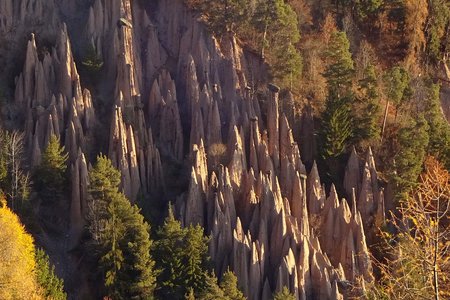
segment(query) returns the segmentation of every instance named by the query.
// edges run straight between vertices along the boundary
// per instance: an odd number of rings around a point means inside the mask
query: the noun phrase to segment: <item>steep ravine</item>
[[[51,134],[57,135],[68,151],[71,174],[71,196],[66,213],[70,224],[55,237],[49,236],[47,240],[53,260],[59,262],[58,270],[68,284],[69,295],[74,299],[84,299],[89,292],[88,276],[76,251],[81,235],[87,208],[88,167],[99,152],[106,153],[121,172],[123,192],[134,202],[139,197],[149,200],[157,196],[175,204],[175,212],[182,224],[201,224],[211,236],[210,251],[218,275],[229,267],[236,273],[240,286],[249,299],[270,299],[273,292],[286,285],[299,299],[343,299],[362,292],[365,283],[373,280],[370,256],[367,245],[374,225],[384,223],[384,195],[379,186],[375,164],[370,149],[363,160],[354,151],[350,156],[344,180],[345,192],[354,197],[339,199],[333,186],[327,196],[315,163],[307,170],[303,162],[312,162],[312,115],[306,107],[300,125],[301,137],[293,134],[292,125],[279,106],[289,99],[281,99],[277,88],[266,83],[264,64],[259,58],[243,49],[231,34],[217,41],[179,0],[155,0],[142,7],[144,1],[118,0],[75,1],[63,0],[0,0],[0,32],[4,38],[15,40],[11,32],[20,32],[28,38],[22,71],[15,80],[12,106],[16,110],[6,114],[9,123],[25,130],[30,166],[36,166]],[[93,82],[79,76],[87,47],[94,48],[104,65]],[[42,28],[48,28],[46,40],[55,42],[45,53],[37,42]],[[168,166],[182,166],[187,178],[171,178],[175,172]],[[213,154],[219,144],[226,144],[226,150],[219,161]],[[21,25],[30,22],[40,29],[34,36]],[[182,189],[173,189],[173,181],[180,182]],[[132,26],[120,22],[120,17],[128,20]],[[308,149],[301,153],[298,145],[302,136],[302,149]]]

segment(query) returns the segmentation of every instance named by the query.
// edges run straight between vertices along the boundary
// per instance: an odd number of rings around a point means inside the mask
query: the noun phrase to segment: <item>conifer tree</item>
[[[294,300],[296,299],[294,295],[292,293],[291,294],[289,290],[285,285],[282,290],[274,295],[274,300]]]
[[[364,78],[359,83],[360,96],[357,98],[356,109],[352,110],[355,117],[355,132],[356,142],[367,141],[373,141],[379,136],[380,130],[378,122],[380,117],[379,96],[377,80],[374,65],[369,64],[364,73]]]
[[[382,8],[384,0],[352,0],[352,4],[354,8],[354,11],[358,20],[360,21],[364,21],[368,19],[370,17],[372,17],[379,13]]]
[[[145,221],[138,208],[130,203],[123,193],[119,192],[120,174],[112,165],[111,161],[103,156],[99,156],[96,164],[90,173],[90,204],[91,210],[88,227],[94,239],[94,245],[98,254],[100,268],[103,272],[107,295],[117,299],[152,299],[155,286],[154,262],[150,254],[151,242],[149,234],[150,227]]]
[[[322,127],[320,136],[321,150],[321,155],[323,159],[336,158],[345,152],[353,135],[353,123],[351,111],[353,99],[353,94],[351,90],[354,71],[353,62],[349,48],[349,42],[344,32],[334,32],[330,39],[329,46],[326,52],[327,58],[330,63],[327,67],[324,75],[327,81],[328,87],[328,96],[326,102],[326,106],[322,116]]]
[[[102,201],[108,201],[108,195],[112,193],[117,193],[120,182],[120,171],[114,168],[111,161],[107,157],[103,155],[99,155],[94,169],[89,173],[90,182],[89,191],[91,197],[97,200]]]
[[[385,94],[389,102],[393,103],[397,110],[400,106],[409,96],[411,92],[409,88],[410,78],[408,73],[403,67],[396,66],[388,71],[384,78],[385,84]]]
[[[238,25],[245,21],[247,15],[248,1],[246,0],[188,0],[187,2],[190,7],[202,13],[210,29],[216,34],[221,35],[229,32],[233,32]]]
[[[212,273],[205,277],[205,286],[203,290],[200,294],[198,298],[201,300],[229,300],[230,298],[226,296],[224,292],[219,286],[217,283],[217,278],[213,272]]]
[[[60,198],[66,186],[66,170],[67,166],[66,163],[68,156],[63,147],[60,146],[59,139],[54,135],[52,135],[46,148],[42,156],[42,160],[40,164],[35,170],[33,180],[34,178],[35,187],[43,201],[50,203],[54,202]]]
[[[241,291],[239,290],[238,285],[237,277],[234,274],[234,273],[229,270],[222,275],[221,283],[220,281],[220,287],[223,291],[225,296],[229,298],[231,300],[244,300],[246,299]]]
[[[203,228],[198,225],[194,226],[190,225],[189,227],[184,229],[185,233],[184,241],[185,249],[184,266],[186,269],[186,276],[185,280],[188,285],[199,291],[204,289],[205,279],[208,275],[207,273],[210,266],[210,261],[208,253],[208,238],[203,236]]]
[[[408,193],[416,186],[419,175],[421,173],[423,161],[424,161],[429,141],[428,131],[429,127],[423,116],[419,116],[416,120],[411,119],[404,127],[399,130],[398,135],[398,148],[397,152],[394,156],[394,165],[395,169],[392,175],[392,179],[396,187],[396,196],[397,200],[405,198]]]
[[[350,44],[346,35],[345,32],[337,32],[332,33],[326,53],[326,58],[329,63],[323,75],[326,78],[328,86],[329,96],[333,98],[339,98],[348,97],[351,92],[352,82],[354,75],[354,65],[350,50]]]
[[[100,265],[105,271],[105,285],[109,295],[116,299],[152,299],[155,287],[155,274],[153,270],[154,264],[150,254],[151,242],[149,234],[149,227],[136,206],[132,206],[128,200],[122,193],[118,193],[111,201],[108,207],[109,218],[106,225],[102,246],[105,252],[100,260]]]
[[[346,151],[353,136],[353,122],[351,116],[351,107],[347,98],[341,98],[339,99],[327,99],[326,106],[322,116],[322,126],[320,134],[321,153],[321,157],[326,160],[330,158],[337,158]]]
[[[432,155],[441,161],[447,169],[450,169],[450,126],[441,111],[440,100],[440,89],[439,85],[428,82],[427,95],[423,108],[425,116],[429,126],[429,142],[428,153]]]
[[[237,277],[229,270],[223,274],[222,279],[219,286],[217,282],[217,278],[212,271],[206,278],[204,290],[200,292],[199,299],[204,300],[244,300],[246,299],[241,291],[237,288]]]
[[[300,75],[302,67],[302,59],[298,51],[295,46],[300,40],[300,34],[297,25],[298,25],[297,16],[295,12],[289,4],[282,0],[261,0],[256,3],[256,8],[251,20],[252,25],[259,34],[261,43],[260,48],[262,57],[266,58],[271,67],[271,73],[276,80],[285,86],[292,85],[292,81]]]
[[[169,212],[162,227],[158,229],[157,236],[159,237],[155,240],[153,253],[156,260],[156,267],[160,272],[157,278],[158,286],[157,295],[160,297],[168,297],[179,298],[183,295],[185,295],[187,291],[194,287],[183,287],[184,282],[180,275],[181,275],[184,268],[183,263],[182,247],[185,248],[182,244],[184,236],[184,233],[179,222],[175,220],[171,207],[169,206]]]
[[[112,198],[118,194],[118,187],[120,184],[120,172],[114,168],[111,161],[105,155],[99,155],[94,168],[89,172],[89,209],[87,218],[88,222],[89,232],[91,233],[94,243],[100,243],[100,238],[106,225],[106,222],[109,217],[107,209]]]
[[[203,229],[199,226],[191,226],[187,228],[181,228],[181,224],[175,220],[172,210],[169,205],[169,213],[162,226],[157,233],[158,238],[154,244],[153,254],[155,258],[157,268],[160,272],[157,278],[158,285],[157,296],[166,299],[180,299],[187,295],[191,287],[196,295],[205,289],[206,280],[208,276],[209,262],[207,241],[209,240],[203,236]]]
[[[319,133],[320,159],[327,176],[326,180],[332,179],[336,183],[340,183],[339,175],[342,171],[343,166],[342,155],[346,152],[355,136],[354,118],[352,111],[354,103],[354,96],[352,90],[352,82],[354,74],[354,69],[353,62],[349,48],[349,42],[344,32],[334,32],[331,36],[326,53],[328,65],[323,75],[327,79],[328,93],[324,110],[321,117],[321,125]]]
[[[54,269],[54,266],[50,264],[49,258],[43,249],[36,249],[36,276],[38,285],[41,287],[42,292],[41,292],[45,299],[59,300],[63,300],[68,297],[64,291],[64,281],[56,276]]]
[[[443,54],[443,49],[445,49],[445,39],[448,32],[447,28],[449,24],[450,18],[450,3],[445,0],[434,0],[429,2],[429,11],[426,30],[427,39],[426,50],[427,55],[431,62],[435,63],[439,62],[442,58]]]

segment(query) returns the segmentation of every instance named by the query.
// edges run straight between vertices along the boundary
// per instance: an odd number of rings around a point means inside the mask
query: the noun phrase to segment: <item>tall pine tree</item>
[[[156,267],[160,272],[157,279],[158,283],[158,289],[156,293],[158,297],[166,299],[180,299],[189,294],[191,287],[196,295],[200,294],[207,286],[206,280],[208,276],[209,264],[207,238],[203,236],[203,229],[199,226],[191,226],[187,228],[181,228],[180,222],[176,221],[169,205],[169,212],[162,227],[157,232],[158,239],[155,241],[153,253],[156,261]]]
[[[354,75],[354,65],[350,50],[350,44],[345,32],[336,31],[332,34],[325,54],[327,59],[328,65],[323,75],[327,81],[329,96],[335,98],[339,98],[348,97],[351,92],[352,82]]]
[[[155,287],[156,275],[154,269],[154,262],[150,254],[152,242],[149,233],[150,229],[136,206],[130,204],[123,193],[119,192],[120,174],[112,165],[111,161],[103,156],[99,156],[96,164],[90,173],[90,205],[92,209],[89,219],[89,229],[95,240],[94,244],[98,254],[100,268],[104,274],[104,282],[107,295],[115,299],[152,299]]]
[[[372,142],[379,137],[381,129],[379,122],[380,116],[379,95],[377,78],[374,66],[369,64],[364,72],[364,78],[359,83],[359,89],[360,93],[355,102],[356,109],[353,110],[355,120],[354,124],[355,130],[355,142],[360,143],[364,141]]]
[[[114,299],[152,299],[155,286],[156,278],[154,270],[154,262],[150,254],[150,249],[152,244],[149,233],[150,228],[140,213],[138,208],[130,203],[122,193],[118,193],[115,197],[112,198],[107,210],[110,217],[107,222],[102,243],[102,247],[105,251],[100,260],[100,265],[105,271],[105,283],[109,296],[113,296]]]
[[[321,153],[321,157],[326,160],[329,158],[337,158],[346,151],[353,136],[353,123],[351,111],[353,99],[353,94],[351,90],[354,71],[353,62],[349,48],[349,42],[344,32],[336,32],[332,34],[326,54],[329,64],[324,74],[328,85],[328,95],[325,109],[322,115],[322,123],[320,135]]]
[[[343,171],[344,165],[343,156],[346,152],[351,144],[355,135],[354,121],[352,111],[354,103],[354,96],[352,90],[352,85],[354,74],[354,69],[353,62],[349,48],[349,42],[345,33],[335,31],[331,36],[326,53],[328,65],[323,75],[327,81],[328,93],[324,110],[321,117],[321,125],[319,133],[319,138],[320,160],[321,168],[325,173],[323,177],[326,182],[332,180],[340,191],[340,177]]]

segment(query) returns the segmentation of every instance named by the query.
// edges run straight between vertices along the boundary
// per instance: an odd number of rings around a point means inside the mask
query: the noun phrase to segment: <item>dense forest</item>
[[[280,299],[449,299],[450,291],[450,2],[441,0],[0,0],[0,299]]]

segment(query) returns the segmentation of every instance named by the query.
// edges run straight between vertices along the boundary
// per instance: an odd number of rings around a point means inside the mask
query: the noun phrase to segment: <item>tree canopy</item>
[[[26,233],[24,226],[20,222],[19,218],[7,207],[0,203],[0,288],[0,299],[10,300],[15,299],[35,298],[40,299],[39,286],[36,279],[35,270],[36,265],[34,243],[32,236]]]

